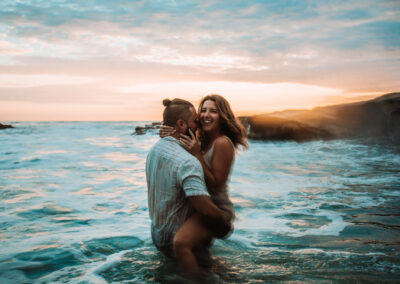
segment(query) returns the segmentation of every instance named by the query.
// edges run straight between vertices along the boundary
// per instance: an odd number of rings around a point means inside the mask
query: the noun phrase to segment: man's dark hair
[[[163,114],[163,117],[164,125],[171,126],[175,126],[177,122],[178,119],[182,119],[187,123],[192,113],[190,110],[190,108],[194,107],[191,103],[185,100],[176,98],[172,100],[172,101],[168,99],[163,99],[163,104],[165,107]]]

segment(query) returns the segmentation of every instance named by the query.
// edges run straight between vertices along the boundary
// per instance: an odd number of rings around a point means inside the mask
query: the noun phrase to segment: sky
[[[0,5],[0,121],[112,121],[161,120],[163,108],[161,99],[178,97],[189,100],[196,106],[203,96],[213,93],[222,95],[228,100],[237,116],[263,113],[287,109],[309,109],[316,106],[344,103],[372,98],[390,92],[400,91],[400,1],[371,0],[353,1],[322,0],[248,1],[225,0],[217,1],[157,0],[139,1],[117,0],[94,0],[82,1],[60,0],[15,1],[1,0]]]

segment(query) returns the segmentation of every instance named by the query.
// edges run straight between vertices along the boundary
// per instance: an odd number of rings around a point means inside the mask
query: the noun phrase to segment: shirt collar
[[[179,140],[171,136],[167,136],[163,138],[161,138],[167,141],[172,141],[170,142],[178,143],[180,145],[179,141],[177,141]]]

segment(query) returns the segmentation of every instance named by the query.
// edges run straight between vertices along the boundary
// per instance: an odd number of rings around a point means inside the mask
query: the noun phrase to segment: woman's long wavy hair
[[[245,148],[249,148],[246,139],[246,131],[241,123],[234,115],[232,111],[228,101],[223,97],[219,95],[215,94],[211,94],[204,97],[201,101],[199,105],[198,114],[200,114],[202,108],[205,101],[210,100],[216,104],[220,120],[221,133],[222,133],[231,139],[236,149],[241,145]],[[204,135],[202,139],[204,141]],[[202,143],[203,146],[206,143]]]

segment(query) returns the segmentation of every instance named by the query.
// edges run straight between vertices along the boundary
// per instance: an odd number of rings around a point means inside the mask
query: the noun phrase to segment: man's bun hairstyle
[[[167,98],[168,99],[164,99],[162,102],[165,107],[169,106],[172,101],[171,100]]]

